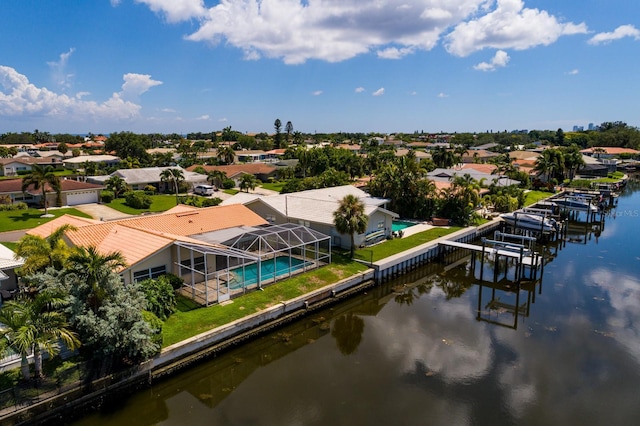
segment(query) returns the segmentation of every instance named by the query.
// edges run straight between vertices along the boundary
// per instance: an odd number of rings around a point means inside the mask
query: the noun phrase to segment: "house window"
[[[267,222],[271,223],[275,223],[275,219],[276,220],[274,215],[271,215],[267,214],[266,217]]]
[[[377,227],[378,229],[382,229],[385,228],[385,223],[384,221],[380,221],[379,223],[378,221]]]
[[[161,266],[145,269],[140,271],[134,272],[133,277],[133,281],[136,282],[142,281],[149,278],[153,279],[157,278],[162,275],[166,274],[166,264]]]

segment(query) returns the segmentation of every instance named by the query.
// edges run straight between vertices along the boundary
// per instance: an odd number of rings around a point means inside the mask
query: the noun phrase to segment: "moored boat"
[[[554,219],[536,214],[515,211],[515,212],[501,214],[500,217],[508,224],[518,228],[546,233],[557,231],[558,227],[557,223]]]

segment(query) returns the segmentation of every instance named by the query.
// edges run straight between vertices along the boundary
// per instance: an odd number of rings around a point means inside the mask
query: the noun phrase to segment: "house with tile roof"
[[[72,206],[82,204],[96,203],[99,199],[99,193],[104,187],[100,185],[63,178],[60,180],[61,192],[59,201],[56,191],[49,184],[45,184],[46,200],[49,206]],[[35,189],[33,185],[29,186],[25,192],[22,191],[22,179],[10,179],[8,180],[0,180],[0,196],[8,196],[12,203],[19,202],[24,202],[29,205],[40,206],[44,206],[44,200],[42,200],[42,188]]]
[[[161,175],[164,170],[171,169],[177,169],[182,171],[186,183],[190,186],[207,183],[207,176],[202,174],[183,169],[177,165],[173,167],[152,167],[129,169],[120,169],[115,171],[109,175],[99,176],[93,176],[87,177],[87,182],[99,184],[104,184],[111,176],[117,176],[121,178],[134,190],[142,190],[149,185],[153,186],[160,191],[172,190],[174,184],[161,181]]]
[[[209,172],[218,170],[224,172],[228,178],[234,180],[238,186],[244,174],[251,174],[261,181],[266,182],[271,177],[275,177],[278,167],[272,164],[261,163],[255,162],[257,163],[250,163],[226,165],[215,166],[205,165],[194,165],[187,168],[187,171],[193,171],[197,168],[203,168],[207,173]]]
[[[354,195],[365,204],[365,213],[368,217],[368,225],[364,233],[355,236],[355,243],[357,247],[377,240],[382,240],[391,235],[393,219],[397,218],[398,214],[386,209],[387,199],[373,197],[362,190],[351,185],[342,186],[266,196],[260,196],[256,194],[240,193],[222,202],[221,205],[243,204],[269,222],[275,224],[296,223],[330,236],[332,240],[332,244],[346,249],[350,248],[350,236],[337,232],[334,223],[333,214],[337,209],[341,200],[347,195]]]
[[[15,253],[0,243],[0,301],[11,298],[17,287],[17,279],[15,270],[24,264],[24,260],[20,258],[16,258]]]
[[[105,155],[83,155],[81,156],[68,158],[63,161],[65,168],[76,170],[83,167],[86,162],[98,164],[104,166],[105,168],[117,166],[121,161],[119,157],[111,155],[103,154]]]
[[[124,256],[127,266],[118,271],[126,284],[171,273],[184,279],[184,294],[206,305],[226,300],[249,289],[257,288],[300,272],[316,268],[330,262],[330,238],[300,225],[280,226],[272,225],[245,206],[238,204],[205,208],[179,206],[163,214],[140,216],[105,222],[99,222],[62,216],[26,232],[30,235],[47,236],[64,224],[72,224],[76,229],[65,233],[63,238],[67,244],[73,247],[83,247],[94,246],[102,254],[118,251]]]

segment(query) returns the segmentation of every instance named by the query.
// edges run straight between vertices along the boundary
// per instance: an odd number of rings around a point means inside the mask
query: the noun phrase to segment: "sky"
[[[171,133],[208,132],[230,127],[243,133],[273,132],[276,118],[304,133],[325,132],[479,132],[524,129],[553,130],[616,120],[639,126],[640,72],[640,2],[632,0],[113,0],[3,0],[0,5],[0,133],[41,130],[53,133],[109,133],[122,131]]]

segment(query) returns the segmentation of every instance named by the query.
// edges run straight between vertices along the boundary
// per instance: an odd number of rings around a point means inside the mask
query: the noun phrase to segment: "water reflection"
[[[542,280],[514,283],[512,269],[487,261],[481,282],[478,261],[462,251],[440,264],[432,263],[357,297],[228,352],[126,399],[79,423],[88,425],[215,424],[407,425],[496,424],[540,425],[559,424],[635,424],[640,415],[637,393],[640,370],[640,218],[612,214],[598,236],[593,228],[576,232],[581,242],[559,242],[543,247],[547,262]],[[617,210],[640,211],[640,194],[631,197],[632,188],[622,195]]]

